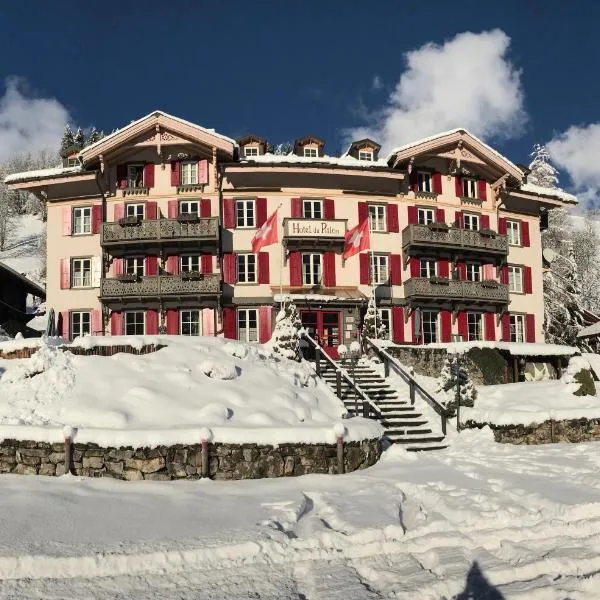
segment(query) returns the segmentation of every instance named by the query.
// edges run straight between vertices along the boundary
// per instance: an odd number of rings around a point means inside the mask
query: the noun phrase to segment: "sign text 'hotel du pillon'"
[[[326,238],[338,237],[343,238],[346,232],[346,220],[315,220],[293,219],[286,219],[286,235],[289,237],[328,237]]]

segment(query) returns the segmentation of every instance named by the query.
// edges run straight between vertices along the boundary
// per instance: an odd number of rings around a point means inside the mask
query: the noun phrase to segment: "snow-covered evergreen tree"
[[[273,352],[289,359],[296,360],[300,360],[301,356],[300,351],[300,335],[301,323],[297,308],[294,302],[289,297],[283,300],[283,304],[276,317],[276,322],[271,341]]]
[[[85,135],[81,127],[79,127],[74,137],[74,142],[75,146],[81,149],[85,146],[86,140]]]
[[[438,380],[437,392],[441,395],[443,404],[452,414],[456,413],[457,402],[456,397],[456,380],[453,375],[453,368],[458,362],[457,355],[448,354],[441,371]],[[460,406],[472,407],[477,397],[477,390],[469,377],[468,371],[461,362],[458,371],[458,376],[460,388]]]
[[[527,177],[528,182],[542,187],[555,189],[558,188],[558,171],[550,162],[550,156],[545,145],[535,144],[531,153],[532,161],[529,166],[530,172]]]
[[[64,131],[61,142],[60,151],[64,151],[74,146],[75,144],[75,137],[71,128],[69,124],[67,124]]]
[[[578,270],[581,288],[581,300],[584,309],[600,315],[600,237],[599,233],[600,225],[597,214],[589,210],[584,216],[581,228],[574,228],[572,238],[573,256]]]
[[[270,147],[270,151],[274,154],[279,155],[286,155],[290,154],[293,150],[293,144],[290,142],[283,142]]]
[[[104,132],[98,132],[96,128],[92,126],[92,129],[88,137],[87,141],[85,145],[90,145],[97,142],[105,137],[105,136]]]
[[[372,339],[378,339],[382,338],[385,332],[385,326],[382,319],[381,313],[376,306],[375,296],[371,294],[368,304],[366,313],[363,322],[363,336]]]

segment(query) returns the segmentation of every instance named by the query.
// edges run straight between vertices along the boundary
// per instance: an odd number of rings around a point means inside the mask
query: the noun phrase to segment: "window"
[[[425,192],[432,192],[432,180],[430,172],[418,172],[417,176],[418,186],[418,191]]]
[[[512,266],[508,266],[509,291],[516,293],[523,293],[523,272],[521,267]]]
[[[391,310],[388,308],[378,309],[381,317],[381,323],[385,329],[380,336],[380,339],[389,340],[391,339]]]
[[[436,276],[436,259],[420,259],[420,277],[428,278]]]
[[[249,146],[251,147],[245,147],[244,150],[244,156],[247,157],[257,156],[259,155],[259,151],[258,147],[254,146]]]
[[[143,187],[143,178],[144,166],[141,164],[127,164],[127,186],[130,188],[139,188]]]
[[[386,255],[371,254],[371,276],[372,284],[379,285],[387,283],[389,278],[388,260],[388,256]]]
[[[81,287],[91,287],[92,281],[91,258],[72,259],[72,288]]]
[[[194,185],[198,183],[198,163],[194,161],[190,161],[186,162],[181,162],[181,185]]]
[[[200,310],[180,310],[180,335],[196,336],[200,335]]]
[[[525,342],[525,324],[524,315],[510,315],[510,342]]]
[[[303,151],[303,156],[306,157],[316,157],[318,156],[318,152],[316,148],[304,148]]]
[[[518,246],[521,245],[521,227],[519,221],[506,220],[506,225],[508,240],[509,244]]]
[[[200,205],[198,201],[181,201],[179,207],[180,215],[191,215],[200,216]]]
[[[125,273],[129,275],[135,275],[139,277],[143,277],[145,273],[144,262],[145,262],[143,257],[127,257],[125,260]]]
[[[258,322],[257,309],[238,309],[237,314],[237,325],[238,341],[251,342],[258,340]]]
[[[422,225],[426,225],[434,222],[434,210],[425,208],[418,208],[417,211],[418,224]]]
[[[472,263],[468,263],[464,266],[466,266],[466,279],[469,281],[481,281],[481,265]]]
[[[144,219],[145,210],[145,206],[142,202],[141,204],[126,204],[126,217],[136,217],[140,219]]]
[[[323,214],[322,207],[322,200],[303,200],[303,218],[321,219]]]
[[[74,167],[79,165],[79,161],[78,161],[77,157],[67,158],[67,167]]]
[[[91,313],[88,311],[75,311],[71,313],[71,339],[75,339],[77,337],[81,337],[85,335],[89,335],[91,332]]]
[[[92,211],[91,207],[77,207],[73,209],[73,235],[87,234],[91,233],[91,215]]]
[[[438,327],[437,323],[438,319],[438,313],[433,311],[423,311],[422,316],[422,330],[423,342],[424,344],[433,343],[437,342],[438,332],[437,333]]]
[[[180,273],[196,273],[200,272],[200,256],[180,256]]]
[[[479,341],[483,340],[483,313],[476,313],[468,312],[467,315],[467,333],[468,337],[467,341]]]
[[[237,283],[257,283],[256,268],[256,254],[239,254],[236,256],[237,268]]]
[[[255,200],[236,200],[236,225],[238,228],[247,227],[255,227]]]
[[[359,160],[364,161],[373,161],[373,152],[371,151],[359,151]]]
[[[470,178],[463,178],[463,196],[465,197],[472,198],[476,199],[478,197],[477,192],[477,180]]]
[[[124,313],[125,333],[127,335],[144,335],[145,331],[145,315],[143,311],[128,311]]]
[[[463,215],[464,223],[464,228],[466,229],[478,231],[479,229],[479,215],[466,213]]]
[[[321,254],[302,254],[302,280],[304,285],[319,285],[321,282]]]
[[[368,207],[369,227],[371,232],[383,232],[387,231],[386,216],[386,205],[369,204]]]

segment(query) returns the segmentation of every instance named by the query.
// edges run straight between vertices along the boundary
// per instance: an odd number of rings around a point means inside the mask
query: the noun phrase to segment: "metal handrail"
[[[441,416],[442,433],[446,435],[446,422],[449,416],[447,409],[442,405],[426,390],[417,382],[415,378],[406,371],[395,358],[386,351],[379,347],[369,338],[363,337],[363,341],[374,350],[379,357],[383,360],[387,375],[391,366],[394,370],[410,387],[410,398],[413,405],[415,400],[415,393],[417,390],[428,405]]]

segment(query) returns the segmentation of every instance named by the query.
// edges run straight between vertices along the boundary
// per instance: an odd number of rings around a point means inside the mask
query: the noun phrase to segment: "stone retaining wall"
[[[89,348],[78,346],[72,346],[66,345],[57,347],[61,350],[68,351],[75,355],[89,356],[93,355],[100,356],[112,356],[118,353],[124,353],[138,355],[149,354],[157,351],[166,346],[163,345],[156,345],[152,344],[136,348],[130,345],[112,345],[108,346],[102,345]],[[17,359],[30,358],[38,349],[37,345],[36,347],[26,347],[10,352],[2,352],[0,349],[0,359]]]
[[[159,446],[154,448],[104,448],[94,444],[83,444],[73,443],[71,447],[71,471],[74,475],[94,477],[109,477],[126,480],[152,480],[197,479],[201,477],[202,445]],[[282,444],[276,447],[256,444],[237,445],[216,443],[208,445],[209,465],[209,477],[218,480],[251,479],[302,475],[312,473],[338,473],[337,448],[335,444],[300,445],[294,444]],[[0,442],[0,473],[34,474],[56,476],[65,474],[65,443],[54,444],[31,441],[19,441],[6,439]],[[345,472],[366,468],[376,463],[381,455],[380,439],[344,443],[344,462]]]

